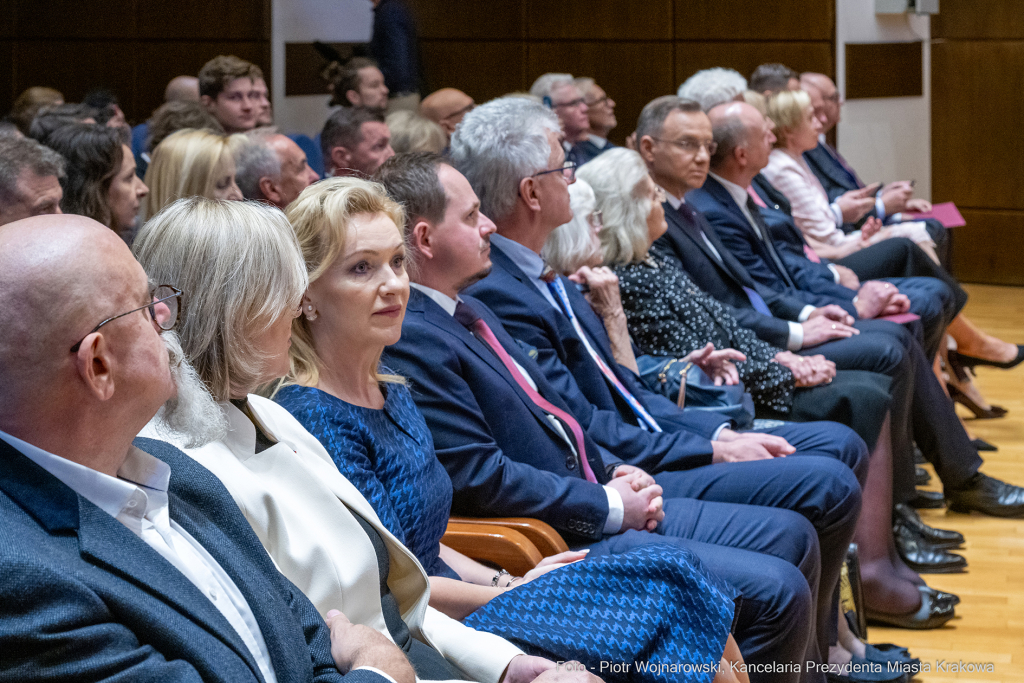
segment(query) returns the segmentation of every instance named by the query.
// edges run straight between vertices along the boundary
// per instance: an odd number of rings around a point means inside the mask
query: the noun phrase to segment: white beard
[[[185,357],[177,335],[172,332],[163,332],[161,336],[167,348],[171,374],[178,393],[163,405],[151,422],[158,433],[173,442],[186,448],[198,448],[224,438],[227,432],[228,425],[222,410],[192,366]]]

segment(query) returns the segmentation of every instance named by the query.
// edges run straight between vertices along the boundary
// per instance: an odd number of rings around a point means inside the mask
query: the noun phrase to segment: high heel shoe
[[[1006,362],[1001,362],[984,359],[966,355],[962,353],[956,352],[961,364],[967,367],[974,367],[980,365],[1004,369],[1010,369],[1024,362],[1024,345],[1017,344],[1017,356],[1013,360]]]
[[[993,405],[986,409],[980,405],[971,397],[952,384],[950,382],[947,386],[951,400],[960,403],[973,412],[977,419],[990,419],[1001,418],[1007,414],[1008,410],[1000,406]]]

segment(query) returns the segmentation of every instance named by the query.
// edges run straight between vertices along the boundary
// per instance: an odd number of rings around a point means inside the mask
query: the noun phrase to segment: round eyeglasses
[[[180,300],[182,296],[182,291],[170,285],[160,285],[150,289],[151,303],[108,318],[102,321],[80,340],[70,348],[70,353],[78,352],[82,342],[88,335],[94,333],[109,322],[141,310],[148,309],[151,320],[155,322],[162,331],[172,330],[177,324],[180,307]],[[158,304],[164,304],[163,307],[158,308]]]
[[[565,161],[561,168],[550,169],[538,172],[528,177],[535,177],[551,173],[561,172],[566,181],[570,184],[574,182],[577,165],[574,161]]]

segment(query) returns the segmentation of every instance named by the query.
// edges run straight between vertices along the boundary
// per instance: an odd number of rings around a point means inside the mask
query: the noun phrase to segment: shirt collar
[[[603,149],[608,144],[608,140],[600,137],[593,134],[588,135],[588,140],[593,144],[599,149]]]
[[[444,309],[448,315],[454,316],[455,311],[459,300],[458,296],[454,299],[439,291],[414,282],[410,282],[411,287],[423,293]]]
[[[684,203],[684,198],[678,198],[662,188],[666,195],[666,199],[673,209],[679,210],[680,206]]]
[[[504,254],[532,280],[540,281],[545,268],[545,263],[540,256],[528,248],[514,241],[495,233],[490,238],[492,246],[498,246],[499,250]]]
[[[741,208],[746,206],[748,195],[745,189],[738,185],[712,172],[708,174],[721,184],[728,192],[737,204]]]
[[[118,472],[118,477],[113,477],[44,450],[1,431],[0,438],[9,444],[78,494],[109,514],[116,518],[140,488],[161,492],[165,501],[170,475],[170,467],[162,461],[132,446]]]

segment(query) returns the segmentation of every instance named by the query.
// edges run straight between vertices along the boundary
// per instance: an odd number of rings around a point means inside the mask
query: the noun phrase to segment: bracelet
[[[501,569],[492,577],[491,584],[492,587],[498,587],[498,582],[501,576],[508,576],[510,575],[505,569]]]

